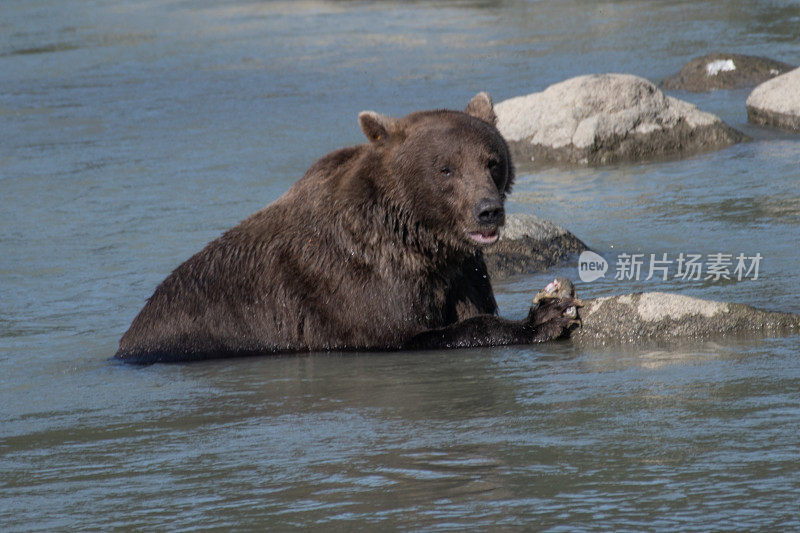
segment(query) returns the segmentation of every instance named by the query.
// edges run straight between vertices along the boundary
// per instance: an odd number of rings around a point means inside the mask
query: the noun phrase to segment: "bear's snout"
[[[484,198],[477,203],[474,210],[475,218],[478,223],[482,225],[499,226],[504,224],[505,213],[503,205],[499,199],[495,198]]]

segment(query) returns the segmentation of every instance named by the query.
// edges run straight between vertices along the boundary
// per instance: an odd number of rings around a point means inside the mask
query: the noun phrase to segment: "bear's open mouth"
[[[481,245],[486,245],[491,244],[498,240],[499,236],[497,227],[492,229],[474,232],[470,232],[469,235],[470,239],[474,242]]]

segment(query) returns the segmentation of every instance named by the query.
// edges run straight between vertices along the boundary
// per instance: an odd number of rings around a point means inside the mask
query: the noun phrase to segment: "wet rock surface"
[[[484,251],[484,258],[491,278],[496,279],[523,273],[542,272],[553,266],[586,249],[586,245],[574,235],[565,229],[539,217],[528,214],[509,214],[501,236],[498,242]]]
[[[752,123],[759,125],[769,126],[800,133],[800,68],[798,68],[761,84],[752,91],[746,102],[748,119]]]
[[[763,311],[743,304],[710,301],[677,294],[658,292],[647,292],[602,298],[583,300],[584,307],[580,311],[582,327],[573,331],[571,337],[574,343],[613,343],[659,341],[673,339],[710,338],[728,335],[759,335],[800,333],[800,315],[795,314]]]
[[[636,76],[623,74],[601,74],[576,77],[551,86],[544,91],[514,98],[498,103],[495,107],[498,128],[507,140],[516,164],[523,166],[574,165],[599,165],[622,162],[631,162],[666,157],[680,157],[721,148],[748,139],[745,135],[732,128],[713,115],[700,111],[695,105],[664,95],[652,82]]]
[[[782,62],[763,57],[737,54],[714,53],[693,59],[686,64],[679,72],[665,79],[661,88],[668,90],[681,90],[693,92],[703,92],[720,89],[735,89],[755,86],[777,76],[792,70],[795,66]]]

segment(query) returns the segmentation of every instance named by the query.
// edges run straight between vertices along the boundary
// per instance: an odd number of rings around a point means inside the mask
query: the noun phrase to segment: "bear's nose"
[[[478,222],[482,224],[493,225],[502,225],[504,222],[504,209],[502,204],[499,199],[488,198],[484,198],[475,206],[475,215]]]

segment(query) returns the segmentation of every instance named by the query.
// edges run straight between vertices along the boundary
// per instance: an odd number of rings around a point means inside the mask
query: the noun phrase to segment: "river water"
[[[800,529],[800,356],[800,337],[736,338],[631,346],[573,347],[569,343],[446,352],[383,354],[319,354],[142,367],[110,362],[119,338],[159,281],[205,243],[278,196],[318,157],[338,147],[363,141],[355,117],[363,108],[396,114],[434,107],[462,108],[475,92],[488,89],[497,102],[587,72],[626,72],[659,81],[692,57],[716,50],[759,55],[799,63],[800,7],[796,2],[517,1],[407,2],[330,2],[5,0],[0,8],[0,527],[7,531],[133,528],[150,530],[317,528],[623,530]],[[746,125],[746,90],[674,95],[715,113],[754,141],[689,159],[595,169],[522,171],[508,210],[538,214],[566,227],[610,260],[620,253],[762,254],[758,279],[719,281],[602,280],[577,285],[582,297],[657,289],[799,313],[800,138]],[[556,274],[578,277],[572,262],[549,273],[518,277],[495,284],[503,316],[522,317],[533,293]]]

